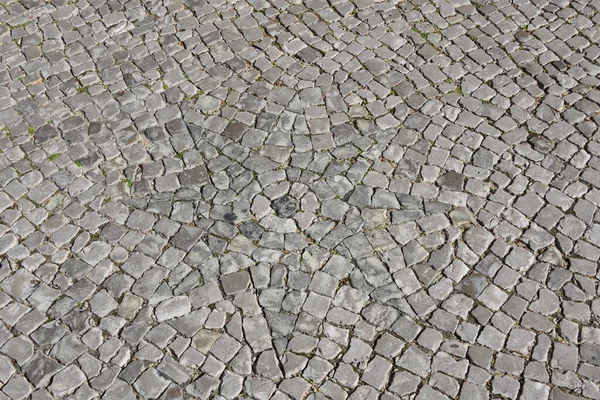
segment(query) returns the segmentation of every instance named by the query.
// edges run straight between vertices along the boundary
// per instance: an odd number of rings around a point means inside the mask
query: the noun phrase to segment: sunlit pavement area
[[[0,399],[110,399],[405,400],[479,399],[548,400],[600,399],[600,303],[597,274],[600,251],[600,63],[600,0],[549,1],[415,0],[203,1],[7,0],[0,7]]]

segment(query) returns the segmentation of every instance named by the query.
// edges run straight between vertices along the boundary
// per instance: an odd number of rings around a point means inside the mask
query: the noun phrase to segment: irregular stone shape
[[[253,317],[249,318],[247,317],[243,319],[243,328],[246,339],[251,347],[256,352],[272,348],[271,339],[271,335],[265,318],[261,317]]]
[[[18,237],[12,234],[7,234],[0,238],[0,255],[2,255],[6,253],[18,244]]]
[[[487,229],[478,227],[473,227],[465,232],[464,237],[466,243],[473,251],[479,255],[483,255],[494,239],[494,237]]]
[[[10,357],[16,361],[18,365],[22,366],[33,356],[34,352],[34,345],[26,336],[22,335],[8,340],[0,349],[0,351]]]
[[[73,365],[72,364],[58,373],[53,377],[51,385],[47,388],[56,396],[65,396],[73,392],[86,381],[86,376],[80,369]]]
[[[181,187],[201,186],[206,184],[209,180],[209,176],[207,171],[204,166],[198,166],[181,172],[178,176]]]
[[[379,390],[383,389],[388,379],[388,375],[392,368],[392,364],[385,359],[379,356],[375,356],[375,358],[369,363],[362,376],[362,381],[370,385]]]
[[[191,304],[187,296],[178,296],[173,298],[165,300],[159,304],[156,308],[155,313],[156,317],[159,322],[178,317],[183,316],[187,314],[191,311]]]
[[[184,225],[173,237],[171,240],[171,243],[178,248],[185,251],[189,251],[196,243],[202,234],[202,230],[198,228],[190,226]]]
[[[224,220],[228,222],[233,222],[237,219],[237,215],[234,213],[228,212],[223,215]]]
[[[18,300],[25,300],[35,289],[39,283],[39,279],[34,276],[23,269],[20,269],[4,280],[0,286],[3,290],[5,292]]]
[[[401,396],[413,393],[417,390],[417,388],[421,381],[419,377],[405,371],[395,372],[392,382],[389,387],[389,390]]]
[[[600,366],[600,346],[594,345],[587,343],[583,343],[580,347],[580,357],[585,361],[595,365]]]
[[[134,387],[144,398],[148,399],[152,398],[156,398],[166,389],[170,382],[159,375],[157,371],[153,368],[149,368],[135,381]]]
[[[232,274],[221,276],[221,284],[226,295],[231,295],[236,293],[241,292],[247,289],[250,283],[250,276],[247,271],[241,271]]]
[[[130,385],[122,381],[117,380],[114,385],[111,386],[105,393],[102,398],[108,400],[133,400],[137,398],[132,389]]]
[[[394,308],[387,306],[382,305],[378,303],[374,303],[365,307],[361,314],[362,314],[365,319],[375,326],[380,327],[384,329],[388,329],[396,320],[398,316],[398,312]]]
[[[438,185],[445,189],[457,191],[463,190],[465,180],[465,176],[453,171],[451,171],[439,177],[437,181]]]
[[[32,389],[31,385],[27,381],[24,377],[17,375],[13,375],[10,379],[2,388],[2,392],[8,396],[13,399],[20,399],[25,398],[31,393]]]
[[[488,282],[484,275],[474,272],[463,279],[455,288],[458,290],[475,299],[478,297],[488,284]]]
[[[203,329],[197,332],[192,339],[192,346],[202,353],[207,354],[210,350],[215,342],[218,340],[221,335],[217,332],[206,330]]]
[[[268,350],[261,353],[257,361],[256,366],[256,370],[258,374],[265,377],[270,379],[275,382],[277,382],[283,378],[283,374],[279,366],[275,351],[271,350]]]
[[[548,399],[549,393],[550,392],[549,388],[546,384],[532,381],[527,379],[525,381],[520,399],[527,400]]]
[[[415,399],[416,400],[449,400],[449,398],[441,393],[435,390],[430,386],[429,385],[425,385],[420,389],[419,393]],[[466,396],[465,399],[467,398]]]
[[[37,144],[44,144],[59,136],[58,130],[52,125],[47,124],[40,127],[36,130],[34,134],[34,138]]]
[[[222,361],[227,362],[231,360],[236,354],[242,346],[237,341],[227,334],[223,334],[214,344],[211,349],[211,353],[216,357]]]
[[[308,391],[311,386],[303,379],[299,377],[288,379],[283,380],[279,386],[280,390],[289,395],[294,399],[299,400],[304,399]]]
[[[70,363],[82,354],[88,349],[80,340],[76,335],[68,335],[62,339],[55,345],[50,353],[50,355],[54,357],[62,363],[66,365]],[[87,320],[89,316],[84,314],[84,318]]]
[[[426,354],[415,346],[410,346],[402,355],[398,363],[399,366],[422,377],[429,375],[431,361]]]
[[[190,298],[192,305],[194,309],[210,305],[222,300],[222,295],[219,286],[216,282],[212,282],[196,288],[190,292]]]
[[[530,309],[539,313],[543,315],[550,315],[556,313],[560,308],[560,299],[554,292],[544,288],[538,291],[539,299],[531,303]]]
[[[271,203],[271,207],[275,210],[278,215],[283,218],[289,218],[293,216],[296,212],[297,208],[297,200],[287,195],[282,196],[276,199]]]
[[[257,224],[251,221],[247,221],[240,225],[239,228],[240,232],[246,237],[251,240],[255,240],[259,239],[262,234],[264,230]]]
[[[96,294],[90,301],[90,305],[94,314],[98,315],[99,317],[103,317],[107,315],[119,305],[106,291],[101,291]]]
[[[186,387],[186,391],[193,396],[205,400],[209,399],[214,392],[218,389],[220,383],[218,379],[211,376],[207,374],[204,374],[198,379]]]

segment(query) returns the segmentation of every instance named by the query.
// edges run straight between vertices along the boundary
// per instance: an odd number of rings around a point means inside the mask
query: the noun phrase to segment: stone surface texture
[[[600,0],[7,0],[0,3],[0,399],[30,399],[401,400],[461,399],[550,400],[600,399],[600,211]]]

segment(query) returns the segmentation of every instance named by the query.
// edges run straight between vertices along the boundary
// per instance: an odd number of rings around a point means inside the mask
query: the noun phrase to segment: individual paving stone
[[[190,292],[190,300],[194,309],[210,305],[222,300],[222,294],[218,285],[215,281],[211,283],[208,283],[197,288],[196,288]]]
[[[12,338],[4,343],[4,345],[0,348],[0,352],[8,356],[14,360],[17,364],[21,366],[25,364],[34,354],[34,346],[32,342],[26,336],[22,335],[17,337]]]
[[[53,125],[47,124],[42,126],[35,130],[34,136],[35,140],[38,144],[43,144],[59,136],[59,132]]]
[[[65,396],[73,392],[86,381],[86,376],[80,369],[73,365],[67,367],[58,373],[52,378],[52,382],[48,388],[55,396]]]
[[[83,344],[77,336],[73,335],[68,335],[61,339],[51,350],[50,355],[54,357],[62,363],[64,364],[68,364],[74,360],[86,351],[87,347]]]
[[[135,210],[129,217],[127,221],[127,226],[133,229],[138,229],[145,232],[149,231],[152,227],[154,225],[155,219],[151,214],[139,210]]]
[[[420,400],[430,399],[439,400],[444,400],[449,398],[431,387],[427,385],[425,385],[419,390],[419,394],[414,398]]]
[[[159,322],[186,315],[191,311],[191,304],[187,296],[178,296],[173,298],[166,300],[160,303],[156,308],[155,313],[156,317]]]
[[[488,283],[487,279],[482,274],[476,273],[472,273],[464,278],[455,288],[460,291],[473,298],[477,298],[483,291],[487,287]]]
[[[156,398],[166,389],[169,384],[169,381],[161,377],[158,373],[154,368],[150,368],[143,373],[135,382],[134,387],[140,394],[146,398]]]
[[[398,314],[396,310],[392,307],[384,306],[376,303],[368,306],[364,308],[362,314],[365,319],[372,324],[376,326],[388,329],[397,318]]]
[[[533,263],[534,259],[533,255],[528,251],[524,249],[518,247],[513,249],[506,259],[506,263],[515,270],[520,271],[528,269]]]
[[[568,370],[575,371],[577,368],[579,360],[579,349],[575,346],[568,346],[561,343],[555,343],[552,357],[551,366],[557,368],[564,370]]]
[[[492,310],[498,311],[508,298],[508,295],[498,287],[490,283],[483,291],[478,298],[482,303]]]
[[[274,200],[271,204],[271,206],[276,212],[280,217],[287,218],[292,217],[296,213],[297,207],[297,201],[291,197],[287,195],[281,197]]]
[[[241,292],[247,289],[250,283],[250,276],[247,271],[242,271],[227,275],[221,277],[221,284],[226,295],[231,295],[236,293]]]
[[[520,386],[519,382],[511,377],[503,376],[495,376],[493,382],[492,393],[500,395],[512,399],[516,399],[519,392]]]
[[[2,388],[2,392],[9,396],[9,397],[13,399],[17,399],[26,398],[33,389],[24,377],[17,375],[13,375],[10,379]]]
[[[259,239],[265,229],[262,228],[257,224],[251,221],[247,221],[240,225],[239,228],[240,232],[246,237],[251,240],[255,240]]]
[[[523,371],[524,367],[524,360],[521,358],[503,353],[497,353],[496,360],[494,366],[496,370],[517,376]]]
[[[494,237],[490,232],[483,228],[472,228],[465,232],[464,239],[467,244],[473,251],[479,255],[483,255],[488,248],[491,244],[494,239]]]
[[[389,374],[392,368],[392,364],[384,358],[378,356],[374,356],[376,357],[370,361],[361,377],[362,381],[379,390],[382,390],[385,386],[387,382]]]
[[[102,291],[97,293],[90,301],[90,305],[93,312],[100,317],[103,317],[107,315],[119,305],[106,291]]]
[[[244,318],[243,323],[243,328],[245,336],[249,344],[255,352],[256,352],[272,348],[271,339],[266,320],[261,317],[253,317],[251,318]]]
[[[521,396],[524,400],[535,399],[537,398],[542,399],[548,399],[550,391],[547,385],[529,380],[525,380],[523,387]]]
[[[443,188],[448,190],[459,191],[463,189],[465,180],[465,176],[454,171],[450,171],[440,176],[437,180],[437,184]]]
[[[421,381],[419,377],[411,374],[405,371],[395,372],[392,381],[388,389],[400,396],[408,395],[408,394],[416,392],[417,388]]]
[[[415,346],[410,346],[405,350],[400,359],[398,363],[399,366],[422,377],[427,376],[430,370],[430,365],[431,361],[426,354]]]
[[[299,400],[304,398],[308,392],[310,385],[303,379],[299,377],[295,377],[297,378],[286,379],[281,382],[279,386],[280,390],[289,395],[294,399]]]
[[[201,186],[207,183],[209,179],[208,172],[204,166],[199,166],[186,170],[178,174],[179,183],[183,187]]]
[[[234,339],[230,335],[223,334],[214,344],[211,349],[211,353],[213,354],[223,362],[227,362],[232,359],[242,346]]]
[[[34,291],[40,281],[35,276],[22,269],[14,274],[4,279],[1,285],[2,288],[5,292],[18,300],[24,300]]]

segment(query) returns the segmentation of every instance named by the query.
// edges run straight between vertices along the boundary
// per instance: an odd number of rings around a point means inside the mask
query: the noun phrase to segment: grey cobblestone
[[[205,399],[563,399],[600,398],[600,343],[597,263],[600,258],[599,98],[598,1],[435,1],[174,1],[128,2],[8,0],[0,8],[0,398]]]

